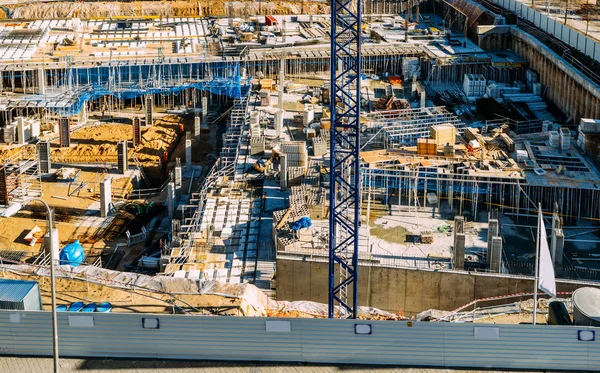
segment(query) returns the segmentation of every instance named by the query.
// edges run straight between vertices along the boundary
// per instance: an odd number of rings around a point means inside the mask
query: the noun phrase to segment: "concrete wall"
[[[477,299],[533,291],[533,278],[518,276],[499,276],[491,274],[451,271],[418,270],[414,269],[360,266],[359,271],[359,304],[378,308],[392,312],[403,311],[406,316],[411,316],[428,309],[453,310]],[[307,300],[328,303],[328,262],[320,262],[277,258],[277,300]],[[591,284],[571,281],[559,281],[557,285],[557,291],[571,291]],[[497,303],[507,303],[503,299]]]
[[[577,124],[580,118],[600,118],[600,86],[569,65],[559,56],[538,40],[518,29],[514,26],[511,30],[512,37],[512,48],[514,52],[528,60],[530,67],[538,72],[542,90],[548,99],[552,101]]]

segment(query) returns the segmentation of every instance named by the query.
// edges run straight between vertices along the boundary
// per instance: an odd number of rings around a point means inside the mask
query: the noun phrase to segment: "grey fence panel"
[[[586,38],[586,50],[588,55],[593,58],[595,57],[595,48],[596,42],[589,38]]]
[[[579,33],[578,32],[574,30],[569,28],[570,30],[569,45],[573,46],[573,47],[577,48],[577,41]]]
[[[541,28],[541,13],[534,11],[532,12],[533,20],[535,21],[533,21],[536,26],[536,27]]]
[[[308,322],[306,332],[303,338],[303,356],[305,360],[315,362],[358,363],[373,360],[373,356],[377,356],[378,364],[393,364],[445,366],[443,330],[441,324],[423,323],[414,323],[409,327],[407,323],[384,323],[364,321],[349,322],[341,320],[329,320],[325,323],[317,321],[318,322]],[[354,335],[354,324],[372,324],[372,335]],[[324,343],[325,339],[332,342]]]
[[[584,34],[578,33],[577,32],[578,37],[577,38],[577,48],[580,50],[584,51],[584,54],[588,55],[586,46],[586,42],[588,39]]]
[[[600,61],[600,45],[599,43],[595,43],[594,58],[595,60]]]
[[[570,39],[571,29],[561,24],[561,40],[567,44],[571,43],[570,42]]]
[[[486,368],[544,369],[585,370],[600,371],[600,328],[518,325],[432,323],[350,320],[304,319],[280,319],[138,314],[80,314],[58,313],[60,356],[241,360],[337,363],[391,364]],[[31,355],[51,355],[51,316],[49,312],[28,312],[0,311],[0,354]],[[595,341],[580,341],[577,334],[581,330],[596,332]],[[372,334],[355,334],[355,324],[370,325]],[[267,331],[267,323],[278,323],[279,329]],[[156,329],[148,328],[149,322],[159,320]],[[485,335],[481,335],[478,328],[483,328]],[[145,318],[147,327],[142,326]]]
[[[537,366],[543,365],[554,366],[558,369],[572,369],[583,370],[588,369],[588,342],[577,341],[577,328],[566,328],[550,326],[544,326],[542,331],[537,326],[521,325],[481,325],[485,327],[499,327],[499,340],[485,340],[475,339],[472,330],[480,325],[459,324],[459,327],[446,328],[445,333],[446,338],[450,340],[461,340],[460,344],[448,344],[446,350],[446,364],[451,365],[459,365],[461,361],[469,360],[474,366],[495,366],[502,365],[507,368],[533,369]],[[564,360],[564,355],[570,355],[569,361]]]
[[[545,29],[543,30],[548,30],[548,21],[548,17],[545,16],[540,14],[540,28]],[[548,32],[550,31],[546,31]]]

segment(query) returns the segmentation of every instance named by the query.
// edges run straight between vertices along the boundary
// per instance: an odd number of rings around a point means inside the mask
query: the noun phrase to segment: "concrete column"
[[[50,141],[42,141],[37,144],[38,166],[40,174],[46,174],[50,173],[51,166],[50,151],[51,150]]]
[[[190,168],[192,163],[192,140],[186,140],[185,143],[185,150],[186,164],[186,168]]]
[[[462,216],[455,216],[454,223],[454,228],[453,232],[454,236],[454,246],[455,248],[460,245],[457,244],[458,236],[459,234],[463,234],[464,232],[464,217]],[[464,245],[463,244],[463,248],[464,250]],[[464,255],[464,251],[463,252],[463,257]],[[464,262],[464,257],[463,260]]]
[[[49,235],[47,232],[44,236],[44,250],[46,254],[50,254],[50,249],[53,248],[54,252],[55,263],[58,263],[59,259],[60,246],[59,233],[58,228],[53,228],[53,244],[50,243],[49,239]]]
[[[69,147],[70,145],[70,127],[69,118],[67,117],[61,117],[59,120],[59,139],[60,147]]]
[[[421,87],[420,94],[420,106],[421,108],[425,108],[426,106],[426,91],[424,87]]]
[[[153,124],[153,116],[154,100],[152,95],[149,95],[145,96],[146,111],[145,120],[145,125],[148,126]]]
[[[466,237],[464,233],[456,233],[455,236],[453,254],[454,269],[460,270],[464,270],[464,263],[465,249]]]
[[[180,188],[182,185],[182,167],[179,165],[174,168],[174,181],[177,188]]]
[[[562,265],[563,261],[564,246],[565,240],[564,233],[562,229],[558,228],[556,228],[556,234],[555,232],[556,242],[556,253],[554,259],[554,264],[558,266]]]
[[[492,237],[491,248],[489,255],[489,262],[490,266],[489,267],[490,271],[498,273],[501,271],[502,257],[502,238],[498,236],[494,236],[496,237]]]
[[[281,32],[282,38],[282,43],[285,43],[286,41],[286,26],[287,22],[286,19],[283,19]]]
[[[118,163],[117,167],[120,174],[125,174],[128,169],[128,146],[127,141],[122,141],[117,144],[118,156]]]
[[[455,216],[454,221],[454,233],[464,233],[464,226],[465,220],[463,216]]]
[[[110,205],[112,202],[112,193],[111,195],[112,187],[112,178],[108,177],[100,182],[100,214],[103,218],[108,216],[110,211]]]
[[[278,94],[278,111],[276,117],[275,116],[276,121],[275,125],[276,129],[276,136],[280,138],[283,122],[283,106],[284,86],[286,65],[286,61],[285,56],[281,56],[280,63],[279,85]]]
[[[25,135],[25,128],[22,116],[16,118],[17,126],[17,144],[23,144],[26,142]]]
[[[499,232],[499,224],[497,219],[489,219],[488,226],[487,242],[488,248],[488,254],[490,249],[493,237],[498,236]]]
[[[39,88],[38,92],[41,96],[46,94],[46,77],[45,72],[43,68],[38,68],[38,88]]]
[[[193,137],[197,139],[198,138],[200,137],[201,129],[202,118],[200,115],[196,114],[194,118],[194,122]]]
[[[283,192],[287,189],[287,156],[286,154],[282,154],[280,160],[280,187]]]
[[[175,209],[175,182],[171,182],[167,184],[167,192],[166,203],[168,210],[168,214],[170,218],[173,218]]]
[[[201,100],[202,108],[202,124],[207,125],[208,119],[208,98],[205,96],[203,96]]]

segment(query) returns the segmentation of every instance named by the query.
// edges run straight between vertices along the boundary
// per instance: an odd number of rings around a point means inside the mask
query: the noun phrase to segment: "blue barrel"
[[[80,312],[82,309],[84,305],[84,303],[82,302],[75,302],[71,304],[68,310],[70,312]]]
[[[77,266],[82,264],[85,260],[85,256],[84,249],[78,239],[72,243],[65,246],[61,251],[59,255],[61,265],[66,265]]]
[[[64,312],[68,310],[68,306],[66,305],[59,305],[56,307],[56,311],[60,312]]]
[[[97,306],[95,303],[91,303],[87,304],[83,307],[82,312],[94,312],[96,310]]]
[[[96,312],[98,312],[107,313],[112,312],[112,307],[111,303],[107,302],[103,302],[97,305]]]

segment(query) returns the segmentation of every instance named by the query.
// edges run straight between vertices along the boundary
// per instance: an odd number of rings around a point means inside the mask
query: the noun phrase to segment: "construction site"
[[[52,255],[56,258],[58,303],[62,304],[111,302],[113,311],[250,316],[325,317],[347,311],[331,308],[331,282],[356,283],[355,293],[337,298],[342,305],[356,297],[359,318],[371,319],[519,323],[531,317],[538,206],[542,208],[561,300],[572,313],[571,293],[582,287],[600,287],[600,77],[595,72],[600,60],[600,46],[590,51],[594,31],[565,36],[527,17],[536,7],[517,13],[497,1],[449,0],[410,1],[406,2],[363,2],[361,25],[346,28],[360,35],[360,70],[331,65],[332,20],[328,4],[307,1],[209,4],[184,2],[140,3],[57,3],[2,7],[7,19],[0,21],[0,256],[3,278],[36,280],[40,285],[43,309],[51,309],[48,274]],[[332,262],[332,235],[339,243],[357,248]],[[53,240],[51,244],[45,208],[31,198],[41,199],[54,210]],[[343,92],[335,89],[331,70],[347,73]],[[360,145],[351,153],[350,139]]]

